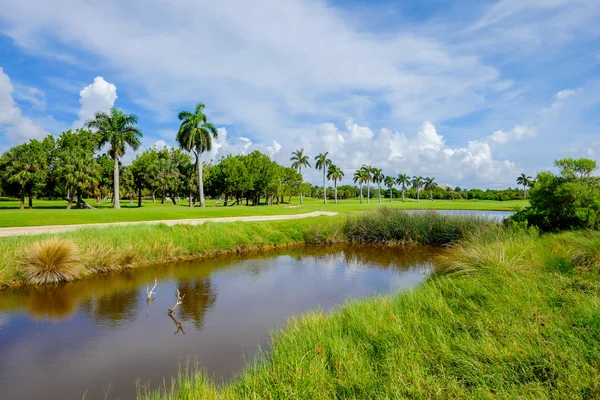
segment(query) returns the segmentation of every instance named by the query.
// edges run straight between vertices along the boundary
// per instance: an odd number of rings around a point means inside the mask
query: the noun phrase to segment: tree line
[[[205,185],[208,196],[239,204],[245,200],[247,204],[257,205],[263,200],[268,204],[283,202],[285,197],[299,195],[301,205],[305,195],[322,197],[325,204],[331,199],[358,197],[369,202],[374,192],[382,203],[382,196],[409,198],[420,200],[422,191],[427,191],[430,199],[473,199],[506,200],[524,197],[533,180],[523,174],[517,182],[524,187],[523,196],[517,195],[510,188],[504,191],[483,191],[476,189],[465,192],[459,188],[439,187],[434,178],[400,174],[396,177],[385,176],[380,168],[364,165],[353,174],[352,181],[359,186],[339,185],[345,176],[343,170],[332,162],[328,152],[318,154],[314,159],[315,169],[322,171],[323,187],[315,187],[303,181],[303,171],[312,167],[310,158],[301,148],[293,152],[290,167],[277,164],[266,155],[256,151],[247,155],[227,156],[214,165],[203,161],[201,154],[212,151],[212,140],[218,138],[218,131],[205,114],[205,105],[199,102],[193,111],[183,111],[178,114],[180,126],[175,138],[180,148],[149,149],[138,155],[130,166],[123,166],[121,160],[128,147],[136,151],[141,145],[142,131],[137,127],[138,117],[133,114],[126,114],[114,107],[108,112],[99,112],[80,129],[66,131],[55,137],[50,135],[42,140],[35,139],[10,149],[0,157],[0,191],[3,195],[20,198],[20,208],[24,209],[26,197],[31,209],[34,198],[65,198],[69,209],[75,204],[76,208],[91,207],[83,198],[101,199],[111,197],[114,208],[119,208],[122,193],[132,201],[135,196],[140,207],[144,196],[151,196],[154,202],[158,195],[163,203],[168,199],[174,203],[183,198],[187,198],[190,206],[205,206]],[[386,188],[387,194],[382,191],[382,185]],[[333,187],[327,187],[331,180]]]

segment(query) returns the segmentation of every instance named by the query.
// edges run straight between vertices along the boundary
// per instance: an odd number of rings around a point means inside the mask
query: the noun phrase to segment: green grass
[[[0,227],[36,226],[78,224],[120,222],[196,218],[207,218],[241,216],[299,214],[317,211],[332,211],[345,214],[385,207],[403,209],[440,209],[463,210],[488,210],[511,211],[527,205],[527,201],[506,201],[460,200],[455,201],[443,200],[430,201],[426,200],[416,201],[408,198],[404,203],[397,199],[390,203],[389,199],[383,199],[381,205],[376,198],[367,203],[360,204],[358,199],[340,200],[337,205],[330,201],[326,206],[320,199],[306,199],[301,207],[298,198],[292,198],[291,204],[251,207],[243,206],[224,207],[220,204],[215,206],[215,201],[209,200],[206,208],[188,208],[184,202],[176,206],[171,203],[163,204],[146,201],[142,208],[137,208],[135,200],[131,205],[128,201],[122,201],[120,210],[111,209],[109,201],[103,201],[96,205],[92,199],[88,202],[98,209],[92,210],[66,210],[66,201],[58,200],[34,200],[34,209],[20,210],[18,201],[8,200],[0,200]]]
[[[348,302],[345,306],[330,314],[317,311],[294,318],[282,329],[273,333],[271,350],[260,354],[242,373],[220,386],[200,369],[185,368],[171,384],[157,391],[148,391],[141,385],[139,397],[149,399],[395,399],[399,398],[482,399],[600,399],[600,233],[570,233],[539,237],[533,234],[498,230],[451,248],[442,259],[446,274],[436,276],[418,288],[393,295]]]

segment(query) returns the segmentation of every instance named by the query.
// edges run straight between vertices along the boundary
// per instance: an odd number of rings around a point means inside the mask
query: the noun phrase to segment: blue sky
[[[436,176],[439,183],[470,187],[513,187],[516,175],[550,168],[555,157],[600,157],[600,0],[400,1],[339,1],[289,0],[285,2],[232,0],[225,2],[166,0],[139,1],[5,0],[0,19],[0,151],[23,141],[77,127],[95,112],[116,106],[138,115],[144,134],[143,149],[153,145],[174,145],[178,110],[191,109],[198,100],[207,104],[209,115],[222,133],[208,159],[259,149],[286,164],[292,151],[303,146],[312,156],[326,150],[348,176],[364,163],[382,167],[386,174],[404,173]],[[319,175],[312,170],[305,177],[317,184]],[[136,156],[131,151],[124,162]]]

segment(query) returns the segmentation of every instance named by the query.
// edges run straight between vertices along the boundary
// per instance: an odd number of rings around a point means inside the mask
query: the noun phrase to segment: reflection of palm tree
[[[172,313],[168,313],[168,315],[172,320],[174,322],[177,329],[174,333],[174,335],[175,335],[180,332],[182,332],[184,336],[185,335],[185,331],[184,331],[181,323],[175,319],[172,315]]]
[[[209,277],[202,277],[189,280],[182,280],[178,282],[178,289],[185,298],[180,307],[178,316],[185,321],[192,320],[196,329],[200,330],[203,325],[204,316],[205,312],[213,306],[216,300],[216,293],[212,290],[211,282]]]

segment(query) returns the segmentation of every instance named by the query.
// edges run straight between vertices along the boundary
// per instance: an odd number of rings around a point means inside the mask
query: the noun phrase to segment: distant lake
[[[407,210],[407,212],[412,213],[435,212],[444,215],[471,216],[469,215],[484,217],[501,221],[513,215],[515,213],[512,211],[500,211],[478,210]]]

